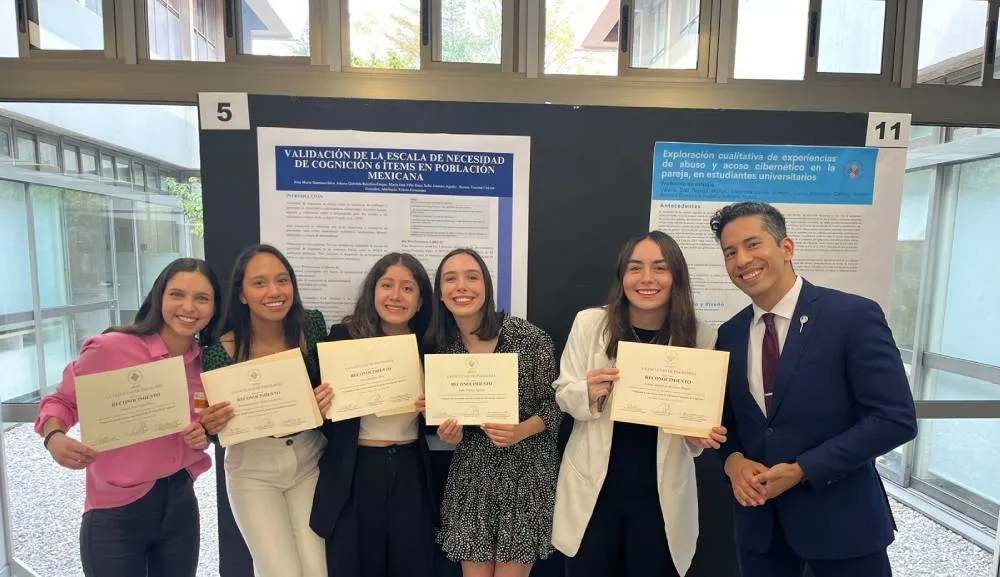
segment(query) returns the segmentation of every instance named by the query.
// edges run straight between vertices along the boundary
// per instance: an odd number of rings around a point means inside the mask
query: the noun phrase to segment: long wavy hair
[[[285,256],[276,248],[267,244],[255,244],[244,249],[237,258],[231,274],[224,325],[220,333],[234,332],[234,359],[238,362],[249,360],[252,348],[253,336],[249,306],[241,301],[244,281],[248,264],[252,258],[261,253],[271,254],[279,260],[288,273],[293,287],[293,303],[283,322],[283,334],[287,347],[304,346],[303,331],[305,323],[305,310],[301,300],[295,273]]]
[[[417,284],[422,304],[420,308],[409,321],[409,327],[417,339],[418,343],[422,342],[429,326],[432,307],[433,291],[428,274],[419,260],[407,253],[394,252],[381,257],[369,271],[362,284],[353,312],[342,320],[352,338],[367,338],[385,335],[382,326],[382,322],[375,305],[375,290],[378,282],[392,265],[400,265],[409,270]]]
[[[193,258],[178,258],[167,265],[157,277],[130,324],[107,328],[104,333],[117,332],[141,336],[159,334],[166,324],[162,314],[163,298],[168,284],[176,274],[184,272],[197,272],[207,278],[212,288],[214,305],[213,314],[208,324],[199,333],[197,337],[200,346],[207,346],[213,341],[219,320],[222,314],[222,291],[217,277],[204,260]]]
[[[645,240],[651,240],[658,245],[672,276],[672,284],[669,300],[667,304],[668,310],[666,321],[656,334],[653,343],[687,347],[694,347],[696,342],[697,323],[690,283],[690,278],[686,261],[680,248],[672,237],[660,231],[653,231],[628,240],[622,248],[618,256],[616,280],[611,289],[606,305],[607,314],[604,330],[607,340],[606,355],[610,358],[616,358],[619,341],[635,341],[629,317],[629,302],[624,290],[623,281],[628,264],[637,244]]]
[[[481,320],[477,329],[473,333],[480,339],[486,341],[498,337],[504,316],[496,308],[492,278],[484,260],[476,251],[470,248],[458,248],[448,253],[442,260],[435,273],[433,310],[429,328],[424,341],[429,353],[442,350],[460,333],[453,314],[447,308],[442,300],[441,281],[443,265],[452,257],[462,254],[469,255],[475,260],[482,271],[486,294],[483,306],[480,310]]]

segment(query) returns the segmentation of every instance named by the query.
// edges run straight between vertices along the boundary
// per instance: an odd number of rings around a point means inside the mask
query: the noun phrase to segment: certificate
[[[76,377],[76,396],[82,442],[99,452],[122,447],[181,432],[191,421],[188,381],[182,355],[162,360],[118,370]]]
[[[249,440],[270,436],[283,436],[318,427],[323,423],[300,349],[295,349],[202,373],[202,380],[210,405],[228,401],[234,410],[234,416],[219,434],[220,444],[225,447]]]
[[[385,415],[416,411],[414,405],[421,391],[421,367],[415,334],[407,334],[321,343],[317,347],[322,378],[333,388],[334,398],[326,416],[333,422],[374,414]]]
[[[728,367],[729,352],[627,342],[619,342],[616,365],[619,370],[619,378],[613,389],[611,420],[656,426],[668,433],[697,437],[708,437],[712,427],[720,425]]]
[[[480,425],[486,423],[519,424],[518,375],[518,357],[516,353],[493,353],[489,354],[431,354],[425,356],[426,406],[426,421],[428,425],[438,425],[453,417],[461,425]]]

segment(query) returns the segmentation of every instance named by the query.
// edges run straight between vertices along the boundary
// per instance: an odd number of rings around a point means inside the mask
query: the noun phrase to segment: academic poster
[[[419,258],[432,278],[443,256],[456,247],[471,247],[481,254],[493,275],[497,306],[521,317],[527,314],[527,229],[530,138],[521,136],[427,134],[295,129],[262,127],[258,129],[261,242],[273,244],[285,253],[295,268],[304,303],[321,310],[331,323],[351,312],[364,276],[377,259],[390,252],[408,252]]]
[[[751,302],[730,282],[720,247],[708,224],[714,212],[727,204],[742,201],[770,202],[785,215],[788,235],[796,242],[793,263],[797,273],[813,283],[867,296],[888,310],[905,164],[905,148],[733,145],[657,142],[654,146],[650,229],[668,233],[677,241],[688,263],[697,313],[706,323],[721,324]]]

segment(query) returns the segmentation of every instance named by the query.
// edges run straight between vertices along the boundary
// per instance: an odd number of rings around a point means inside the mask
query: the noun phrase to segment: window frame
[[[13,163],[15,156],[13,129],[12,123],[1,118],[0,119],[0,135],[7,138],[6,139],[8,151],[8,156],[0,155],[0,161]]]
[[[968,77],[969,72],[955,72],[941,76],[953,81],[949,82],[919,82],[920,31],[923,15],[923,0],[911,0],[912,4],[908,9],[913,9],[916,13],[913,18],[915,39],[913,49],[914,55],[905,73],[910,75],[910,83],[904,83],[904,87],[923,86],[940,90],[943,85],[952,89],[987,88],[995,88],[1000,87],[1000,79],[993,77],[996,69],[996,54],[998,38],[996,32],[998,17],[1000,10],[1000,0],[979,0],[987,4],[986,11],[986,22],[984,28],[984,50],[983,57],[979,64],[979,73],[981,77],[981,86],[966,83],[977,79],[976,73]],[[992,59],[990,46],[993,46]]]
[[[736,35],[739,18],[739,0],[725,0],[730,10],[724,11],[721,29],[726,32],[721,36],[719,51],[721,61],[723,53],[727,56],[725,74],[720,66],[720,82],[729,82],[743,84],[775,85],[833,83],[866,84],[880,84],[889,85],[898,80],[895,76],[897,56],[902,50],[902,36],[906,24],[905,11],[918,3],[922,5],[922,0],[912,1],[908,4],[897,0],[885,0],[885,16],[883,26],[881,70],[878,74],[870,73],[848,73],[818,72],[819,38],[822,21],[822,0],[809,0],[803,75],[803,80],[736,78],[734,74],[736,58]]]
[[[103,27],[103,49],[71,50],[46,49],[40,47],[40,29],[38,4],[47,0],[14,0],[16,9],[16,19],[19,54],[20,58],[47,59],[78,59],[95,60],[119,58],[116,21],[116,3],[123,0],[98,0],[101,5],[101,19]],[[81,3],[85,9],[90,9],[85,3]]]
[[[290,66],[307,67],[314,64],[329,64],[324,54],[322,41],[323,31],[327,26],[324,22],[328,13],[337,10],[335,5],[339,0],[309,0],[309,14],[310,54],[306,56],[293,56],[259,55],[242,52],[246,39],[242,38],[242,5],[244,0],[231,0],[223,3],[223,42],[225,53],[224,63],[256,64],[262,66]]]
[[[1000,67],[997,62],[1000,45],[1000,0],[990,0],[987,18],[985,48],[984,53],[982,87],[1000,87]]]
[[[692,81],[701,82],[714,81],[718,70],[716,57],[720,27],[719,1],[699,0],[698,47],[697,66],[692,69],[639,68],[632,65],[636,24],[639,20],[636,8],[636,0],[621,0],[620,6],[618,52],[618,77],[651,78],[678,81]],[[628,13],[628,26],[622,26],[621,16]],[[649,32],[649,23],[643,22],[643,27]],[[669,5],[673,0],[664,0],[669,9]]]

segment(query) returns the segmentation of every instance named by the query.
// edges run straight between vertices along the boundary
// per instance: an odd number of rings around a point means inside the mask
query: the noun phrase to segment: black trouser
[[[327,556],[330,575],[340,577],[360,576],[367,577],[432,577],[434,552],[433,529],[426,477],[418,443],[381,448],[358,446],[351,499],[346,505],[332,536],[327,541]]]
[[[669,577],[677,575],[669,550],[657,491],[654,483],[632,483],[630,488],[624,483],[610,483],[606,481],[600,493],[577,554],[566,559],[566,577]]]
[[[194,492],[192,477],[183,469],[172,476],[158,480],[150,491],[137,501],[120,507],[105,509],[95,509],[85,512],[82,519],[80,541],[82,566],[86,577],[195,577],[197,568],[200,533],[200,523],[197,500]]]

